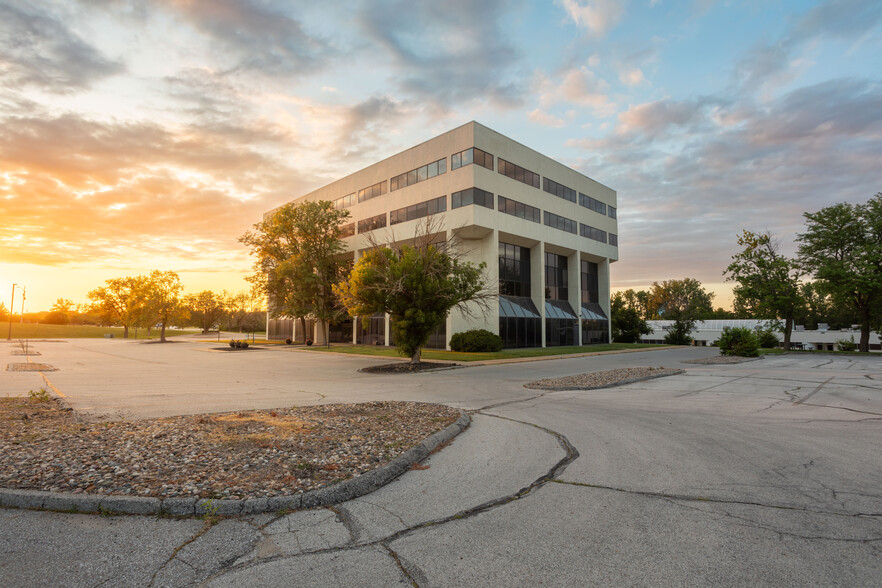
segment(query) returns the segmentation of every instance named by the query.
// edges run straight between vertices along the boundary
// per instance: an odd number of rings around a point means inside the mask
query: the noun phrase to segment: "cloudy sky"
[[[613,287],[645,287],[654,280],[695,277],[718,292],[718,303],[727,303],[721,272],[736,249],[736,234],[743,228],[777,233],[787,251],[803,224],[802,214],[840,201],[863,202],[882,189],[882,8],[880,0],[785,1],[771,0],[489,0],[312,2],[259,0],[74,1],[0,0],[0,299],[7,305],[12,282],[27,286],[26,311],[47,309],[58,296],[80,301],[105,279],[163,268],[178,271],[187,289],[243,290],[251,259],[236,239],[268,209],[472,119],[563,162],[619,191],[620,261],[613,265]]]

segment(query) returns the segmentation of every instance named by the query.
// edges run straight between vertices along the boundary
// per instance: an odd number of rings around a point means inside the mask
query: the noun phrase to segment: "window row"
[[[562,230],[573,234],[577,234],[577,228],[578,224],[576,221],[545,211],[544,224],[548,226]]]
[[[390,181],[390,191],[392,191],[412,185],[437,176],[446,173],[447,162],[446,158],[444,158],[416,169],[394,177]]]
[[[607,215],[606,204],[584,194],[579,193],[579,204],[584,207],[594,211],[600,214]]]
[[[571,202],[576,202],[576,191],[568,187],[558,183],[546,177],[543,180],[543,187],[544,191]]]
[[[500,195],[498,198],[498,211],[537,223],[541,222],[541,213],[540,209],[513,200]]]
[[[377,197],[386,193],[386,180],[383,181],[358,191],[358,202],[360,203],[373,198]]]
[[[336,199],[333,202],[333,204],[335,209],[343,209],[348,208],[352,206],[356,203],[356,192]]]
[[[385,227],[387,222],[386,213],[358,221],[358,233],[364,233],[373,230]]]
[[[353,222],[340,226],[340,238],[346,238],[355,235],[355,223]]]
[[[580,232],[581,236],[597,241],[604,243],[608,242],[607,241],[607,233],[601,230],[584,224],[580,224]]]
[[[530,248],[499,242],[499,292],[503,295],[526,297],[531,295],[530,276]]]
[[[532,186],[538,189],[540,188],[540,175],[502,159],[498,157],[498,173]]]
[[[473,204],[483,206],[492,209],[494,209],[493,194],[478,188],[468,188],[468,189],[452,193],[451,196],[451,209],[454,209]]]
[[[442,196],[437,198],[429,200],[413,205],[395,210],[390,212],[390,225],[394,225],[403,222],[413,220],[446,211],[446,196]]]
[[[467,165],[474,163],[492,171],[494,168],[492,155],[478,148],[470,148],[451,156],[451,171]]]

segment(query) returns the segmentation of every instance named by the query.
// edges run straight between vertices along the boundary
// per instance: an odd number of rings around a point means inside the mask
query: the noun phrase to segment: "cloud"
[[[357,18],[366,36],[393,60],[394,82],[405,94],[454,110],[464,103],[476,101],[485,102],[490,101],[509,108],[522,103],[525,89],[514,70],[522,56],[501,25],[502,20],[519,9],[519,4],[498,0],[475,1],[469,0],[450,0],[446,2],[415,3],[401,0],[384,3],[367,3]]]
[[[57,94],[66,94],[83,91],[96,82],[122,72],[124,68],[122,63],[108,58],[77,35],[58,18],[37,8],[30,3],[14,1],[10,3],[0,3],[0,47],[4,48],[0,62],[0,77],[7,88],[35,87],[46,92]]]
[[[534,122],[541,125],[555,128],[559,128],[565,126],[565,121],[560,118],[543,112],[538,108],[529,112],[528,115],[529,119]]]
[[[562,102],[591,109],[594,115],[600,117],[607,117],[615,114],[616,106],[610,99],[607,93],[608,85],[604,80],[598,79],[592,71],[584,67],[567,69],[560,73],[553,79],[539,72],[534,83],[534,93],[538,95],[540,108],[545,109],[552,105]]]
[[[570,19],[578,26],[585,28],[597,35],[603,35],[616,25],[624,15],[626,4],[625,0],[583,0],[557,0],[558,4],[564,9]]]
[[[619,77],[621,82],[629,86],[636,86],[646,82],[643,72],[640,68],[634,68],[626,70],[620,72]]]

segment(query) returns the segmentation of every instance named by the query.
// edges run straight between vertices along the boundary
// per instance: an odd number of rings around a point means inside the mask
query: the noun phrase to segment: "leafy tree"
[[[629,308],[635,310],[638,315],[641,319],[649,320],[655,318],[655,310],[650,310],[650,298],[649,293],[643,290],[637,291],[632,289],[628,289],[617,293],[613,296],[622,303],[622,308]]]
[[[202,333],[208,333],[211,327],[219,323],[226,312],[226,308],[224,296],[216,294],[210,290],[206,290],[195,294],[186,295],[184,303],[189,313],[191,322],[202,328]]]
[[[147,316],[151,317],[149,325],[157,322],[161,324],[160,341],[166,343],[165,332],[167,327],[174,321],[185,319],[188,315],[180,296],[183,289],[178,274],[172,271],[164,271],[154,270],[145,279],[144,283],[142,316]]]
[[[722,355],[748,357],[759,357],[760,340],[756,334],[750,329],[743,327],[724,327],[718,344]]]
[[[641,335],[650,334],[652,330],[638,311],[631,305],[627,292],[634,293],[633,289],[628,291],[615,293],[611,298],[610,308],[611,312],[611,323],[612,337],[614,342],[634,343],[640,340]]]
[[[224,292],[224,304],[227,310],[224,322],[224,329],[234,331],[257,331],[265,329],[266,311],[261,308],[262,297],[253,292],[240,292],[232,295]]]
[[[805,270],[812,273],[837,304],[847,305],[858,314],[861,330],[859,351],[868,353],[870,332],[875,323],[882,322],[882,304],[882,193],[878,193],[865,204],[840,203],[823,209],[815,213],[803,213],[806,220],[806,232],[798,235],[800,263]]]
[[[412,364],[420,364],[421,349],[433,331],[438,328],[452,309],[456,308],[468,316],[474,316],[475,306],[481,308],[486,312],[488,301],[494,294],[488,289],[484,271],[486,264],[475,265],[460,259],[452,242],[433,243],[432,237],[435,232],[430,218],[419,230],[412,244],[399,243],[388,245],[373,244],[355,264],[348,279],[339,283],[334,289],[351,316],[369,316],[378,312],[388,313],[391,318],[391,326],[399,352],[410,357]]]
[[[326,340],[329,323],[340,318],[343,314],[332,288],[342,278],[347,262],[340,255],[345,250],[341,237],[341,224],[350,216],[348,211],[335,209],[331,201],[290,203],[276,211],[243,235],[239,241],[248,246],[257,258],[254,265],[255,273],[250,279],[253,285],[269,297],[271,317],[288,316],[300,319],[305,333],[306,317],[311,315],[324,327]]]
[[[672,279],[653,283],[649,292],[647,305],[652,318],[677,320],[681,318],[688,318],[694,320],[699,320],[713,313],[712,301],[715,295],[706,291],[698,280],[691,278],[685,278],[681,280]]]
[[[70,300],[62,298],[58,298],[50,309],[51,312],[60,312],[66,314],[70,314],[74,310],[76,305]]]
[[[70,317],[65,313],[61,311],[55,310],[51,310],[42,320],[43,323],[50,324],[65,325],[70,323]]]
[[[128,338],[129,328],[137,323],[141,315],[143,308],[142,290],[144,278],[140,276],[135,278],[129,277],[109,279],[105,281],[105,286],[93,290],[88,293],[88,297],[93,303],[92,310],[99,315],[104,323],[109,324],[120,323],[124,329],[123,337]]]
[[[744,247],[742,251],[732,256],[732,262],[725,271],[727,281],[734,281],[738,283],[733,289],[736,307],[757,318],[771,318],[783,320],[784,349],[788,351],[795,317],[804,302],[801,292],[799,281],[802,271],[796,262],[782,255],[779,250],[779,246],[770,233],[756,234],[745,229],[737,241],[739,246]]]
[[[9,312],[7,308],[4,303],[0,303],[0,321],[8,321],[9,319],[8,314]]]
[[[682,316],[674,320],[674,322],[671,326],[664,328],[667,332],[664,339],[667,344],[674,345],[690,345],[692,341],[691,333],[694,329],[696,320]]]

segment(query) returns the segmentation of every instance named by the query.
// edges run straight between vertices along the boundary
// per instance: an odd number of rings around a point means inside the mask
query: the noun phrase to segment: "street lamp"
[[[12,287],[12,298],[10,307],[9,312],[9,323],[8,336],[7,340],[9,341],[11,340],[12,320],[13,316],[14,296],[15,289],[16,283],[14,283]]]

